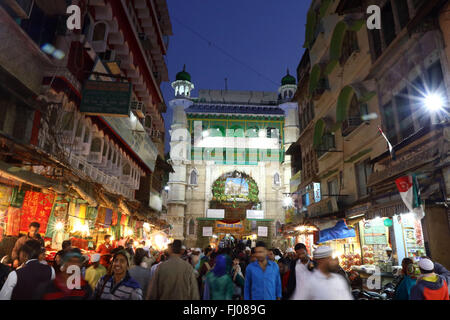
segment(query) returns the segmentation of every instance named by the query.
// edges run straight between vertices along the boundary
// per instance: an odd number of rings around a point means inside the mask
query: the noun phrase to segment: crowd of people
[[[277,248],[269,249],[261,240],[252,248],[242,241],[231,246],[217,249],[209,247],[187,249],[180,240],[174,240],[165,251],[158,251],[145,246],[145,242],[137,244],[131,239],[123,239],[114,247],[109,236],[105,236],[104,242],[96,248],[96,253],[89,256],[85,255],[69,241],[64,241],[61,249],[50,264],[45,259],[45,250],[42,239],[39,235],[39,224],[31,223],[28,234],[17,241],[10,257],[4,257],[0,264],[0,300],[213,300],[353,300],[352,287],[346,272],[340,267],[338,259],[333,258],[333,250],[327,246],[320,246],[309,256],[306,246],[301,243],[283,253]],[[396,286],[395,300],[449,300],[448,284],[450,272],[427,257],[423,257],[418,264],[420,275],[415,272],[414,262],[408,258],[402,261],[402,275]]]

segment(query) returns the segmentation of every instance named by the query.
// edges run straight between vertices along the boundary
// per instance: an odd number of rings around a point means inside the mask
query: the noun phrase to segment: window
[[[64,131],[72,131],[74,127],[74,112],[68,112],[64,114],[62,121],[62,127]]]
[[[89,126],[85,126],[85,130],[84,134],[83,143],[88,143],[89,141],[90,135],[90,131],[88,127]]]
[[[102,41],[106,40],[107,32],[107,27],[105,22],[98,22],[94,27],[92,41]]]
[[[393,146],[397,143],[397,137],[395,125],[396,119],[395,121],[395,116],[393,107],[392,102],[389,102],[383,106],[382,110],[384,121],[386,131],[386,135]]]
[[[366,160],[356,164],[355,167],[355,172],[357,183],[358,193],[358,197],[363,197],[368,195],[369,193],[369,189],[367,186],[367,182],[369,177],[372,172],[372,166],[369,159]]]
[[[394,14],[393,16],[392,6],[390,1],[388,1],[381,11],[382,29],[382,30],[384,37],[384,41],[387,48],[395,38],[396,36],[395,27]]]
[[[401,29],[403,29],[407,24],[409,20],[409,10],[407,0],[396,0],[395,3],[397,11],[397,16],[398,16]]]
[[[342,52],[340,60],[340,64],[341,66],[345,65],[345,64],[352,54],[354,52],[358,50],[359,50],[358,42],[357,37],[357,33],[354,31],[347,31],[345,34],[344,40],[343,41]]]
[[[410,102],[408,96],[408,91],[406,87],[397,95],[394,98],[396,105],[397,118],[400,126],[400,131],[402,139],[404,139],[414,133],[414,125],[413,120],[411,116],[412,112],[411,113]]]
[[[372,30],[368,30],[372,40],[372,47],[374,58],[374,60],[381,56],[382,52],[382,48],[381,35],[380,30],[376,29]]]
[[[126,163],[122,168],[122,174],[126,176],[129,176],[131,172],[131,168],[129,163]]]
[[[322,137],[322,142],[317,148],[317,157],[319,158],[330,150],[335,148],[335,138],[333,134],[329,133],[325,133]]]
[[[102,142],[100,138],[94,138],[92,141],[90,151],[93,152],[101,152]],[[107,150],[103,151],[106,152],[106,151]]]
[[[195,223],[193,219],[190,219],[188,227],[188,235],[194,235],[195,233]]]
[[[276,223],[275,230],[276,228],[275,233],[275,234],[277,237],[281,235],[282,233],[281,227],[282,227],[280,222],[278,220]]]
[[[273,184],[276,186],[280,186],[281,184],[280,176],[279,173],[275,173],[273,179]]]
[[[196,170],[195,169],[191,171],[189,182],[192,185],[197,185],[198,183],[198,174]]]
[[[443,76],[442,67],[440,61],[437,61],[428,68],[426,73],[427,75],[428,85],[428,89],[432,92],[433,92],[441,88],[442,88],[444,82],[443,81]]]
[[[144,124],[146,128],[149,128],[149,130],[152,126],[152,117],[150,115],[146,115]]]
[[[336,178],[327,183],[328,187],[328,197],[335,196],[339,194],[338,183],[338,179]]]

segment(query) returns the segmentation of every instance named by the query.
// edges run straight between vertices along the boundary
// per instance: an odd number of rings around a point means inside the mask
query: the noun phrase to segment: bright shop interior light
[[[62,222],[57,222],[55,225],[54,229],[57,231],[60,231],[64,229],[64,223]]]

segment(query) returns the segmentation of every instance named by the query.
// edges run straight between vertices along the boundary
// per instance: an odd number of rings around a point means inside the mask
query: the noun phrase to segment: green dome
[[[184,64],[183,70],[180,72],[176,74],[176,80],[182,80],[191,82],[191,78],[190,74],[185,71],[185,66]]]
[[[287,74],[286,76],[282,78],[281,83],[283,85],[296,85],[296,79],[292,76],[289,74],[289,70],[287,70]]]

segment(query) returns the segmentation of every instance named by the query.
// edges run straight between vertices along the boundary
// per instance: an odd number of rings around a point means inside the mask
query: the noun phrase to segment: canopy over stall
[[[356,237],[356,233],[354,229],[349,228],[346,224],[345,220],[339,220],[334,227],[322,230],[319,233],[319,243],[322,243],[327,241],[347,238]]]

